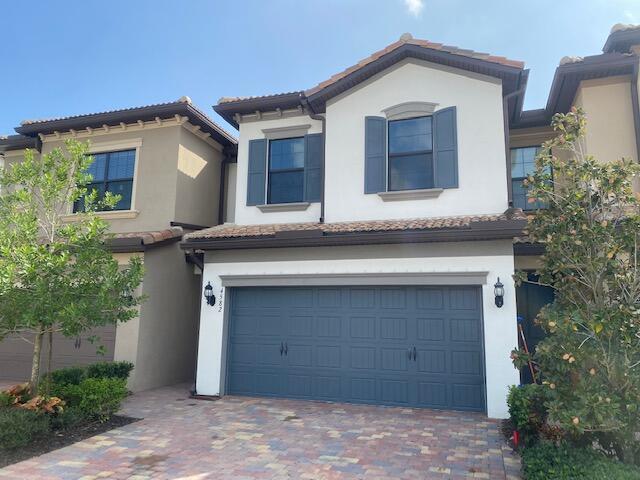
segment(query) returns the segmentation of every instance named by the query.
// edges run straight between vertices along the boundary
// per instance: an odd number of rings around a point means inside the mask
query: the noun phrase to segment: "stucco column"
[[[208,305],[203,295],[201,295],[201,304],[199,338],[197,368],[196,393],[203,395],[220,395],[222,390],[223,376],[224,330],[224,316],[226,305],[226,289],[221,286],[221,281],[215,270],[215,264],[205,264],[203,275],[203,289],[209,281],[213,287],[213,291],[217,301],[214,306]]]
[[[508,418],[508,410],[506,399],[509,386],[519,384],[519,373],[514,367],[510,359],[510,353],[517,343],[517,314],[515,290],[515,285],[512,277],[513,273],[513,258],[504,257],[500,267],[492,271],[482,289],[484,322],[486,383],[487,387],[487,415],[492,418]],[[495,304],[494,285],[498,277],[505,287],[504,304],[500,309]]]

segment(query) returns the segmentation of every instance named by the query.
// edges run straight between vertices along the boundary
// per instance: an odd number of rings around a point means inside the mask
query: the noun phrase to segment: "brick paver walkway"
[[[227,397],[215,402],[188,399],[185,386],[159,389],[135,395],[126,402],[124,413],[145,419],[48,454],[0,470],[0,478],[59,479],[170,479],[174,480],[229,479],[464,479],[471,478],[518,479],[519,464],[517,459],[503,443],[497,423],[477,414],[278,399]]]

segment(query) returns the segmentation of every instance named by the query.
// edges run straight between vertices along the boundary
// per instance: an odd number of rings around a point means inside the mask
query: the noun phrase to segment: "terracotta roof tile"
[[[508,59],[502,56],[494,56],[489,54],[461,48],[441,44],[422,39],[414,39],[409,34],[404,34],[401,39],[393,43],[361,60],[356,64],[348,68],[343,71],[333,75],[329,79],[322,82],[305,92],[306,95],[312,95],[383,56],[404,45],[409,44],[431,49],[438,50],[449,53],[482,60],[516,68],[524,69],[524,62]]]
[[[126,233],[118,233],[114,235],[114,239],[140,239],[140,243],[143,245],[150,245],[168,240],[182,238],[184,232],[182,227],[171,227],[166,229],[157,231],[130,232]]]
[[[214,239],[269,236],[273,236],[280,232],[305,231],[318,230],[324,233],[333,234],[367,232],[399,231],[445,229],[461,229],[469,227],[472,223],[481,222],[495,222],[511,220],[527,220],[525,216],[520,209],[514,209],[501,214],[496,214],[465,216],[387,220],[361,221],[326,223],[321,224],[316,222],[245,225],[225,224],[193,232],[185,235],[185,240],[206,239]]]
[[[308,96],[317,92],[373,62],[383,56],[406,44],[409,44],[462,56],[473,58],[520,69],[524,68],[524,62],[515,60],[508,59],[502,56],[496,56],[489,54],[442,44],[423,39],[414,39],[408,34],[403,34],[401,39],[388,45],[382,49],[375,52],[353,65],[310,88],[303,93]],[[218,104],[222,104],[250,100],[270,98],[303,92],[288,92],[268,95],[241,97],[226,97],[220,98]]]

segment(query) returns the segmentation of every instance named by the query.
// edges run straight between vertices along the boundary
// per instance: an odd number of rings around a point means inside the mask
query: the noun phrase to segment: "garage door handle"
[[[408,350],[408,359],[411,360],[412,358],[412,350],[410,347]]]
[[[288,345],[285,341],[284,346],[284,352],[285,356],[288,356]]]
[[[413,360],[415,361],[417,357],[417,351],[415,345],[413,348]]]
[[[284,350],[284,346],[283,342],[281,342],[280,349],[280,354],[282,357]]]

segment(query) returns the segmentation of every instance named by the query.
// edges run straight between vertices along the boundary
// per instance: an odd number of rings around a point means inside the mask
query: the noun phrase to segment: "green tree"
[[[143,299],[135,293],[142,280],[143,266],[139,258],[132,258],[126,268],[120,268],[106,246],[109,236],[107,223],[94,213],[98,209],[113,208],[119,199],[108,193],[101,199],[93,189],[90,193],[86,186],[92,177],[85,172],[93,160],[87,153],[88,144],[70,140],[66,144],[66,149],[57,148],[47,154],[38,157],[29,149],[21,162],[15,162],[0,170],[0,340],[10,334],[33,337],[33,357],[30,384],[33,391],[37,387],[41,371],[41,352],[44,338],[58,332],[71,337],[85,333],[95,327],[127,321],[137,315],[136,308]],[[64,221],[71,205],[78,201],[84,202],[85,207],[72,222]]]
[[[527,231],[531,240],[543,244],[545,251],[539,271],[540,282],[555,288],[555,301],[540,312],[536,319],[548,336],[539,344],[534,359],[550,392],[549,421],[561,426],[573,437],[589,442],[595,439],[626,462],[638,461],[638,445],[635,435],[640,429],[640,280],[639,260],[640,204],[633,187],[640,170],[638,164],[626,159],[602,162],[585,153],[584,140],[586,121],[583,111],[575,109],[567,114],[554,116],[553,126],[559,136],[545,144],[537,159],[536,172],[527,181],[531,188],[531,201],[542,200],[548,207],[531,216]],[[517,367],[527,359],[523,352],[515,350],[513,356]]]

